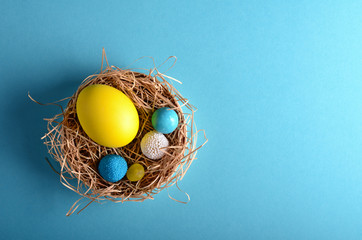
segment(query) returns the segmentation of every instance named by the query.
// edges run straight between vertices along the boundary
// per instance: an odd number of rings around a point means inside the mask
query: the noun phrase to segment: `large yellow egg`
[[[100,145],[108,147],[121,147],[126,145],[134,139],[139,129],[139,118],[138,113],[132,101],[123,93],[117,89],[106,85],[96,84],[85,87],[79,94],[76,105],[76,109],[79,121],[86,134],[94,141]]]

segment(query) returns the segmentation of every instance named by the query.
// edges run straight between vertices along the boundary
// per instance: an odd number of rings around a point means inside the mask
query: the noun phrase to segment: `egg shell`
[[[109,182],[113,183],[118,181],[122,179],[125,175],[127,171],[127,163],[124,158],[118,155],[111,154],[103,157],[100,161],[98,167],[99,174],[103,177],[102,178]]]
[[[133,163],[129,168],[127,172],[127,178],[131,181],[138,181],[142,179],[145,173],[144,167],[140,164],[136,163]]]
[[[166,149],[161,149],[169,146],[169,142],[165,136],[161,133],[156,131],[151,131],[147,133],[146,133],[144,137],[142,139],[140,144],[142,153],[147,157],[154,160],[162,158],[164,156]]]
[[[131,142],[135,137],[139,128],[139,118],[138,113],[132,101],[123,93],[117,89],[107,85],[95,84],[86,87],[79,93],[76,104],[76,109],[78,118],[81,125],[86,134],[96,143],[103,146],[115,148],[124,146]]]
[[[159,132],[164,134],[168,134],[172,132],[177,128],[179,121],[178,115],[177,115],[176,111],[167,107],[163,107],[163,108],[158,109],[153,113],[152,118],[152,124],[154,128],[155,129]]]

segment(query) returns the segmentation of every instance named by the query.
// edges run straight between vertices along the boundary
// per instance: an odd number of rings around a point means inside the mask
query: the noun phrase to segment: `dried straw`
[[[101,73],[89,76],[83,81],[74,95],[61,101],[69,99],[66,109],[52,118],[46,119],[48,132],[43,138],[50,154],[60,165],[60,180],[63,185],[82,196],[79,200],[74,203],[66,216],[71,216],[81,204],[80,200],[87,197],[91,201],[77,213],[79,213],[94,201],[98,202],[109,200],[114,202],[135,201],[143,201],[147,199],[153,199],[153,195],[175,184],[183,178],[196,156],[197,150],[201,148],[207,141],[204,131],[196,129],[194,118],[195,108],[165,79],[178,81],[158,71],[156,66],[149,70],[147,74],[119,68],[114,66],[109,66],[104,50],[103,51]],[[137,108],[140,120],[140,127],[136,138],[127,146],[120,148],[109,148],[101,146],[91,140],[84,132],[77,118],[76,109],[76,99],[82,89],[93,84],[102,84],[111,86],[120,90],[131,99]],[[164,157],[158,160],[152,160],[145,157],[140,151],[140,141],[145,134],[153,129],[151,122],[151,117],[154,110],[162,107],[170,107],[177,112],[180,122],[178,128],[170,134],[166,135],[171,145],[163,151],[167,152]],[[139,182],[130,182],[126,177],[115,183],[106,182],[97,172],[97,166],[100,159],[107,154],[117,154],[123,156],[129,165],[136,163],[142,164],[145,169],[145,175]],[[204,133],[205,141],[202,145],[196,146],[197,137],[200,131]],[[175,59],[172,68],[176,61],[176,57],[170,57],[164,63],[170,59]],[[103,70],[103,58],[107,66]],[[186,113],[181,109],[186,107]],[[184,203],[173,198],[169,195],[173,200]]]

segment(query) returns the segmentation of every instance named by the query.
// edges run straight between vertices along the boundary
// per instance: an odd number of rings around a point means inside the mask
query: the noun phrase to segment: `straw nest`
[[[200,145],[196,145],[197,136],[202,130],[197,131],[194,119],[195,108],[176,90],[170,82],[176,80],[158,71],[156,67],[149,69],[147,73],[142,73],[110,66],[103,51],[101,73],[88,76],[81,84],[73,96],[62,100],[69,100],[66,109],[61,108],[61,113],[49,119],[45,119],[48,123],[48,131],[43,138],[50,154],[60,165],[60,180],[63,185],[82,196],[74,203],[67,214],[69,216],[81,205],[80,200],[87,198],[91,201],[77,213],[87,207],[90,203],[108,200],[115,202],[134,201],[143,201],[147,199],[152,199],[155,194],[181,180],[196,157],[197,150],[205,144],[207,140],[205,135],[205,142]],[[129,144],[121,148],[110,148],[99,145],[90,139],[83,130],[78,120],[76,112],[76,104],[77,96],[83,88],[93,84],[102,84],[111,86],[120,90],[132,100],[138,111],[140,122],[139,130],[134,140]],[[176,130],[169,134],[165,135],[169,141],[170,145],[166,150],[166,154],[160,160],[151,160],[144,156],[140,149],[140,143],[143,136],[148,132],[153,130],[151,119],[152,113],[157,109],[163,107],[170,107],[177,112],[179,119],[179,124]],[[123,156],[128,164],[139,163],[145,167],[145,175],[139,182],[130,182],[126,177],[115,183],[106,182],[98,173],[97,166],[101,158],[108,154],[117,154]],[[103,58],[106,62],[106,66],[103,70]],[[171,67],[176,63],[176,57],[169,57],[175,60]]]

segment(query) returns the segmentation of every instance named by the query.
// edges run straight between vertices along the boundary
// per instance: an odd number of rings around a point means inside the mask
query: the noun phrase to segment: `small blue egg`
[[[118,155],[111,154],[103,157],[100,162],[98,166],[98,169],[99,173],[106,181],[114,183],[122,179],[125,175],[127,171],[128,167],[127,168],[127,163],[124,158]]]
[[[163,108],[158,109],[153,113],[152,118],[152,124],[155,130],[159,132],[164,134],[168,134],[172,132],[177,128],[179,121],[176,111],[172,110],[171,109],[167,107],[163,107]]]

